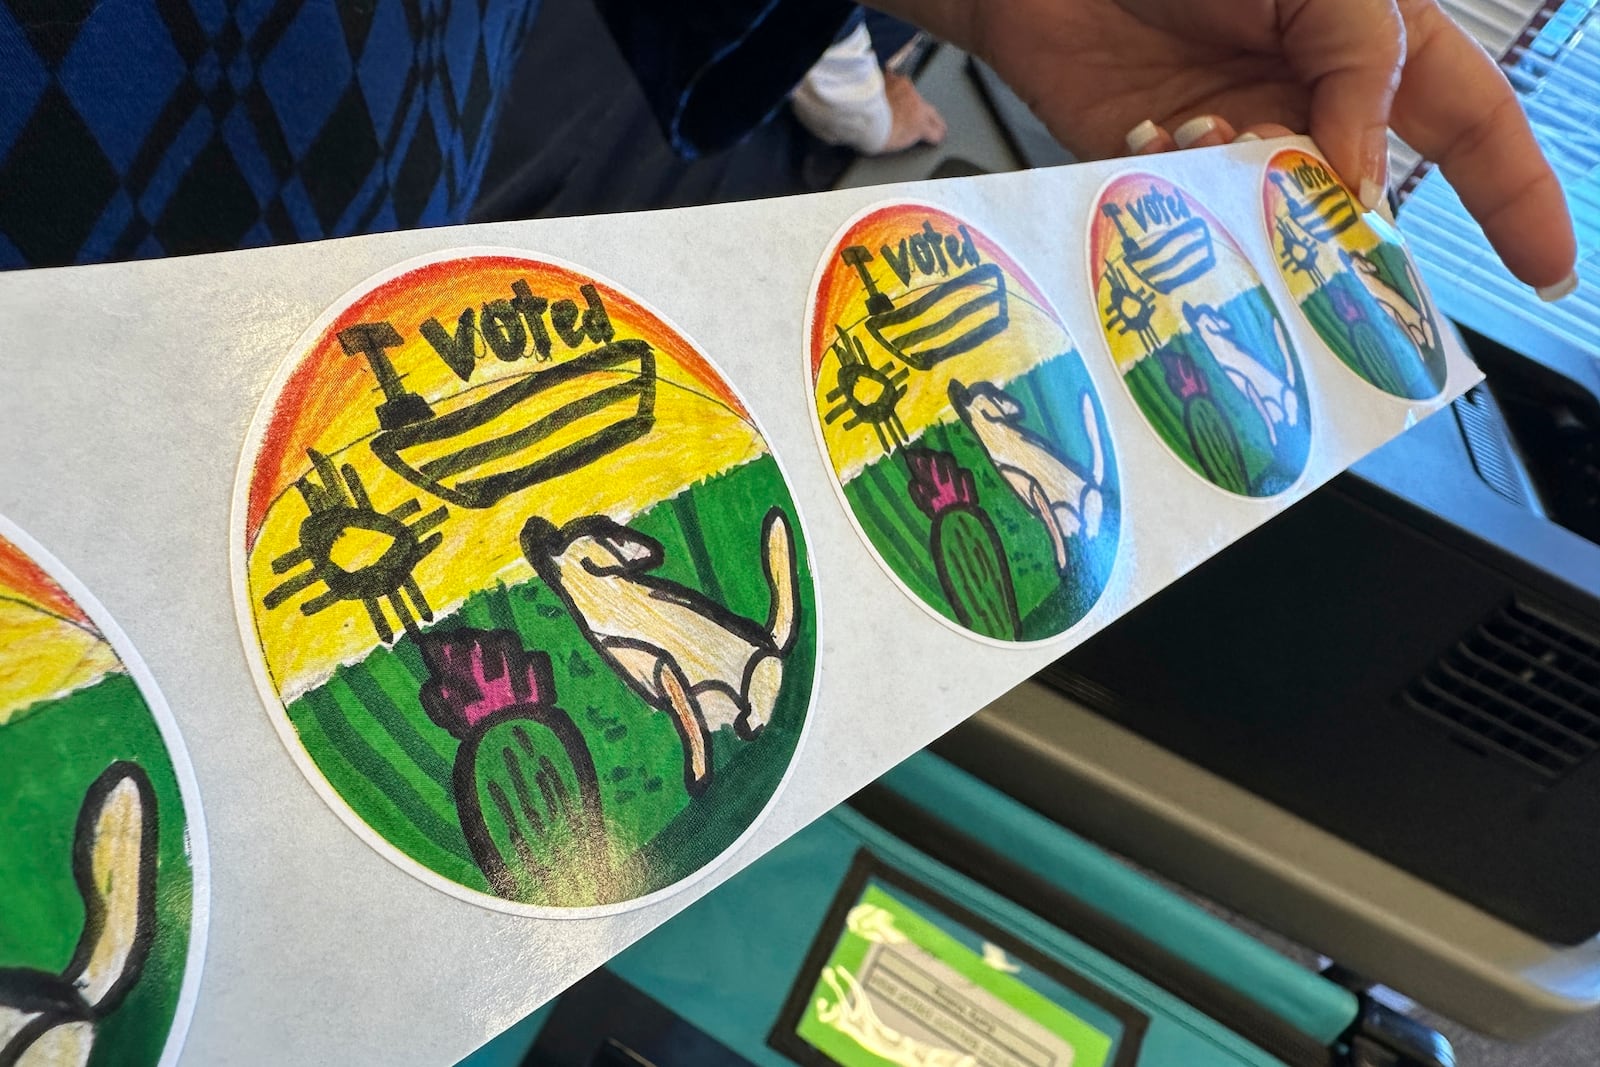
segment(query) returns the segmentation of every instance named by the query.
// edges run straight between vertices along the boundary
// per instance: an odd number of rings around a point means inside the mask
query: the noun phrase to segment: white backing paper
[[[192,754],[210,825],[213,915],[206,970],[182,1064],[209,1066],[286,1063],[450,1065],[810,821],[1103,626],[1480,380],[1453,338],[1444,393],[1425,403],[1387,397],[1344,370],[1290,306],[1259,223],[1261,166],[1283,143],[1271,142],[1061,168],[670,211],[414,231],[212,256],[0,275],[6,355],[0,361],[0,507],[65,557],[125,627],[166,693]],[[487,244],[580,263],[660,309],[711,356],[745,398],[787,471],[810,543],[823,620],[821,694],[791,778],[768,817],[725,865],[684,892],[625,914],[559,922],[491,911],[435,892],[368,849],[320,800],[274,735],[237,636],[229,573],[229,514],[236,466],[251,418],[279,364],[308,326],[355,284],[414,256]],[[934,619],[898,589],[868,553],[841,507],[816,443],[803,359],[808,293],[818,257],[852,213],[883,199],[925,200],[971,220],[1013,252],[1052,300],[1081,348],[1112,427],[1125,494],[1123,543],[1108,587],[1084,620],[1059,640],[1024,648],[986,647]],[[1303,478],[1283,495],[1262,499],[1229,496],[1187,471],[1147,428],[1109,361],[1083,263],[1093,196],[1112,175],[1137,168],[1194,189],[1237,239],[1281,309],[1308,376],[1313,442]]]

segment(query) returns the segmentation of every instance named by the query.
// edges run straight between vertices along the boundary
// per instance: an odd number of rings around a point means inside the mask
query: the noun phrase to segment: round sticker
[[[1319,336],[1346,366],[1372,385],[1396,397],[1425,400],[1438,394],[1447,380],[1447,362],[1436,319],[1415,268],[1392,224],[1375,212],[1365,212],[1323,160],[1296,148],[1274,154],[1267,166],[1262,189],[1264,217],[1280,271],[1290,293]]]
[[[1111,180],[1099,196],[1090,228],[1089,264],[1103,332],[1117,368],[1137,404],[1162,441],[1193,470],[1217,486],[1237,494],[1259,497],[1279,493],[1297,481],[1309,457],[1311,433],[1308,396],[1301,365],[1267,290],[1232,236],[1188,193],[1162,178],[1135,172]]]
[[[978,637],[1007,643],[1055,637],[1085,616],[1108,583],[1119,541],[1120,491],[1109,426],[1083,359],[1044,294],[998,244],[972,224],[937,208],[915,202],[869,208],[844,226],[817,270],[811,302],[807,378],[821,444],[853,523],[889,574],[926,609]]]
[[[488,249],[407,263],[357,288],[304,336],[258,412],[235,500],[234,563],[241,630],[270,714],[310,781],[359,835],[403,868],[450,894],[503,910],[572,916],[639,905],[704,870],[748,833],[786,777],[807,720],[816,677],[817,615],[805,540],[784,473],[738,394],[690,340],[634,297],[575,266]]]
[[[110,1064],[166,1067],[177,1062],[193,1009],[203,957],[209,885],[204,827],[194,776],[174,720],[144,666],[105,611],[60,564],[4,519],[0,523],[0,814],[0,1062],[24,1064]]]

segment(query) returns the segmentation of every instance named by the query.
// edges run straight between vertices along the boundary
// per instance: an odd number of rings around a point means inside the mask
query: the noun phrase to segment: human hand
[[[1169,129],[1185,132],[1189,147],[1220,143],[1240,132],[1262,137],[1309,131],[1346,183],[1371,204],[1385,187],[1387,126],[1442,169],[1511,272],[1545,295],[1575,284],[1576,243],[1563,193],[1539,149],[1509,83],[1489,56],[1430,0],[1010,0],[1006,4],[956,0],[871,0],[988,60],[1070,150],[1087,159],[1119,154],[1128,130],[1138,132],[1143,153],[1178,147]],[[1183,123],[1211,116],[1209,128]]]
[[[937,145],[942,142],[947,132],[945,120],[935,107],[921,95],[909,77],[887,71],[884,75],[885,91],[891,112],[892,122],[890,134],[881,151],[885,153],[899,152],[921,143]]]

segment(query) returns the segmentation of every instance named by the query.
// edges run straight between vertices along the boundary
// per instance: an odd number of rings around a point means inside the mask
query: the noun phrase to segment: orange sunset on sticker
[[[1005,642],[1044,640],[1082,620],[1108,583],[1119,541],[1121,495],[1109,424],[1086,366],[1046,295],[997,242],[973,223],[929,204],[898,203],[869,209],[845,225],[825,254],[814,283],[807,358],[817,432],[845,507],[873,553],[901,588],[936,616],[979,638]]]
[[[32,559],[17,546],[0,537],[0,646],[7,650],[6,661],[24,665],[0,671],[0,726],[39,703],[91,684],[121,666],[113,650],[70,596]]]
[[[360,287],[305,336],[260,410],[236,502],[236,568],[245,640],[277,727],[307,775],[354,830],[399,865],[449,893],[505,910],[592,909],[633,904],[700,871],[754,824],[784,777],[808,715],[815,674],[816,610],[804,538],[787,482],[749,410],[695,345],[637,299],[581,269],[527,255],[455,254],[399,268]]]

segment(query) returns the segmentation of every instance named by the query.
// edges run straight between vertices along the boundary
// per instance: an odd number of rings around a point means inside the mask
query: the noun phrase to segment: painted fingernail
[[[1384,198],[1387,184],[1388,132],[1386,127],[1378,126],[1369,130],[1363,140],[1361,166],[1362,177],[1359,190],[1359,197],[1364,208],[1369,211],[1376,210]]]
[[[1215,130],[1217,123],[1214,117],[1207,115],[1202,115],[1191,119],[1179,126],[1174,132],[1174,140],[1180,148],[1187,148],[1200,139]]]
[[[1548,303],[1558,301],[1568,296],[1578,288],[1579,278],[1575,269],[1562,281],[1552,285],[1536,289],[1536,293],[1540,300]]]
[[[1234,140],[1233,143],[1237,144],[1257,141],[1262,140],[1260,136],[1252,132],[1247,131],[1238,135]]]
[[[1383,198],[1383,186],[1370,178],[1363,178],[1359,192],[1359,197],[1364,208],[1369,211],[1376,211]]]
[[[1138,153],[1162,135],[1160,129],[1152,120],[1147,119],[1136,126],[1126,134],[1125,141],[1130,152]]]

